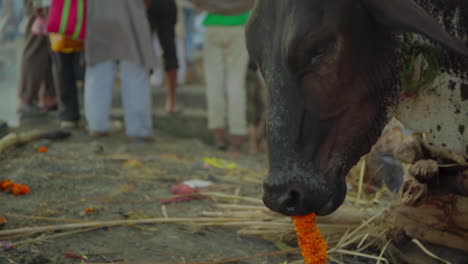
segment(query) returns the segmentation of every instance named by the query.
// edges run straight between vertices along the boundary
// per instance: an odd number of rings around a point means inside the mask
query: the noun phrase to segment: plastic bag
[[[31,29],[33,34],[41,36],[45,36],[48,34],[47,31],[47,23],[46,18],[42,17],[37,17],[34,22]]]

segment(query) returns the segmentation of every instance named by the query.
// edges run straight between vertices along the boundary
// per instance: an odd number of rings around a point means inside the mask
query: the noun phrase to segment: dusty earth
[[[15,196],[0,191],[0,212],[8,221],[1,230],[38,226],[63,224],[75,221],[135,219],[164,217],[164,210],[168,217],[198,217],[201,211],[211,208],[213,200],[200,200],[162,205],[159,201],[173,197],[170,187],[185,180],[198,179],[213,182],[212,191],[258,197],[261,192],[261,178],[265,171],[265,159],[261,156],[251,156],[234,159],[213,149],[197,140],[173,138],[161,135],[152,143],[129,142],[123,135],[117,135],[97,140],[90,137],[83,131],[74,131],[71,138],[61,141],[37,141],[11,149],[0,156],[0,179],[9,178],[13,181],[31,186],[30,195]],[[0,264],[32,264],[119,263],[171,263],[206,262],[239,257],[243,257],[279,250],[272,243],[253,237],[238,237],[235,228],[195,228],[180,224],[156,224],[104,228],[71,234],[62,232],[10,237],[6,240],[18,243],[15,248],[0,253]],[[236,170],[208,169],[203,166],[203,157],[217,157],[233,161],[242,169]],[[236,263],[285,263],[288,259],[297,260],[298,255],[278,256]],[[48,153],[38,153],[37,149],[43,146],[48,148]],[[87,256],[86,261],[75,256]],[[93,211],[86,213],[86,209]]]

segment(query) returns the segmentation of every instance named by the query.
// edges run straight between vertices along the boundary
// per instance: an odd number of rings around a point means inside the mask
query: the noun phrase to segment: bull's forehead
[[[350,0],[258,0],[256,6],[253,11],[247,30],[248,44],[249,51],[252,57],[260,62],[263,66],[274,65],[287,65],[289,59],[294,53],[299,46],[310,45],[304,40],[312,41],[328,35],[337,33],[341,12]]]
[[[279,57],[287,57],[289,48],[293,42],[301,32],[305,32],[310,25],[316,11],[309,14],[303,10],[311,3],[316,1],[276,0],[259,0],[252,14],[247,31],[248,37],[248,46],[252,56],[264,60],[268,58],[273,59],[279,59]],[[276,62],[265,63],[265,64],[278,63]],[[273,55],[275,56],[268,56],[268,54]]]

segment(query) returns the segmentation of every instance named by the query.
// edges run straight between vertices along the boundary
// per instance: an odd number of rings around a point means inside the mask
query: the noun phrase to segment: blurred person
[[[24,42],[20,63],[19,78],[19,96],[20,102],[18,108],[18,112],[24,115],[33,114],[57,109],[57,102],[52,71],[52,62],[50,44],[49,39],[47,35],[37,35],[32,32],[32,27],[37,18],[45,18],[47,10],[46,7],[50,5],[50,1],[44,0],[24,0],[23,2],[25,13],[28,17],[28,23],[25,31]],[[45,88],[43,89],[42,98],[39,99],[41,87]]]
[[[86,63],[85,84],[85,112],[91,136],[105,136],[109,134],[110,127],[109,118],[112,101],[112,93],[114,81],[118,68],[120,72],[121,88],[127,136],[132,139],[145,140],[152,140],[151,93],[150,89],[149,76],[150,69],[154,67],[155,57],[152,50],[150,29],[146,15],[146,0],[100,0],[87,2],[87,23],[84,54]]]
[[[205,37],[206,29],[204,25],[203,26],[203,22],[207,14],[206,12],[201,12],[196,15],[195,20],[195,26],[194,24],[195,30],[193,40],[195,50],[202,50]]]
[[[230,153],[237,156],[240,155],[244,139],[248,132],[247,126],[246,107],[246,89],[245,84],[248,61],[248,55],[245,42],[244,26],[249,18],[250,11],[234,15],[222,15],[214,13],[208,13],[204,21],[206,28],[206,32],[204,48],[204,55],[205,75],[207,87],[208,127],[214,131],[215,143],[217,148],[221,150],[226,150],[226,137],[225,128],[227,115],[227,122],[229,133],[231,137]]]
[[[0,40],[2,40],[5,38],[11,24],[13,17],[12,18],[13,12],[13,5],[12,0],[0,0]]]
[[[14,0],[0,0],[0,39],[5,39],[10,40],[15,38],[19,35],[20,31],[20,25],[24,17],[23,10],[23,5],[22,1]]]
[[[58,116],[61,128],[68,129],[77,128],[80,120],[80,111],[78,95],[77,81],[82,79],[81,75],[82,71],[80,63],[81,52],[73,50],[60,52],[53,52],[54,72],[59,102]]]
[[[177,85],[181,85],[185,84],[186,73],[187,65],[187,61],[185,47],[185,37],[184,18],[182,8],[181,0],[177,0],[175,1],[177,8],[177,21],[175,27],[175,43],[178,66],[177,73]],[[157,31],[154,25],[153,44],[154,49],[157,59],[157,65],[151,78],[151,83],[158,86],[162,85],[164,77],[164,66],[160,59],[163,51],[161,45]]]
[[[197,13],[194,4],[187,0],[182,0],[183,23],[185,34],[185,38],[184,42],[185,46],[185,52],[186,58],[188,63],[193,63],[195,54],[194,37],[195,31],[196,31],[195,26],[195,20]]]
[[[179,63],[176,42],[176,27],[178,15],[178,8],[175,0],[149,0],[148,18],[153,32],[156,32],[159,42],[155,41],[155,47],[158,51],[158,42],[162,48],[164,63],[164,68],[166,73],[168,89],[168,95],[166,103],[166,111],[169,113],[174,113],[178,111],[175,98],[177,85]],[[157,71],[154,73],[158,74]]]

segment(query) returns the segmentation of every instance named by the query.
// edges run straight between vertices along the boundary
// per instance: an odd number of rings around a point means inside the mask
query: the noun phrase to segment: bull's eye
[[[309,64],[310,65],[312,66],[320,63],[326,55],[327,55],[332,51],[335,49],[335,41],[329,41],[317,47],[311,52]]]
[[[325,53],[321,53],[321,54],[316,55],[312,57],[310,61],[310,65],[315,65],[319,63],[321,61],[322,61],[324,54]]]

